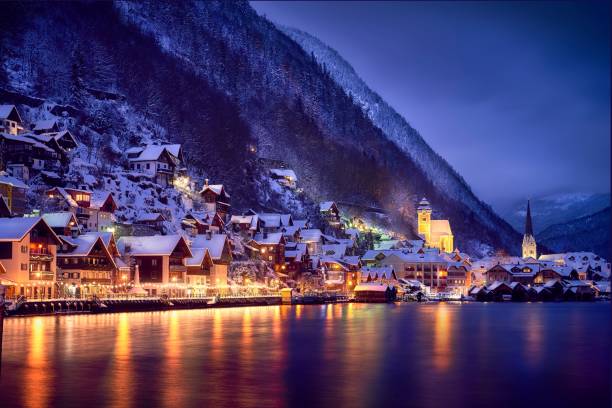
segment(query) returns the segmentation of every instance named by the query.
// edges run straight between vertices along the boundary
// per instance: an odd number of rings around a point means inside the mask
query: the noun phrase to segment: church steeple
[[[537,259],[537,246],[533,231],[532,221],[530,207],[530,203],[528,199],[525,226],[525,231],[523,239],[522,248],[522,258],[532,257]]]
[[[533,231],[531,214],[530,207],[530,202],[528,199],[526,214],[525,233],[525,235],[529,235],[534,236]]]

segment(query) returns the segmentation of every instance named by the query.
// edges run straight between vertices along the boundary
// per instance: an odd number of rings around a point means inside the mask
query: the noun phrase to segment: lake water
[[[239,406],[262,407],[326,406],[343,407],[415,406],[422,407],[459,406],[481,407],[526,406],[585,407],[610,406],[610,380],[611,338],[609,303],[449,304],[407,304],[353,304],[262,307],[5,319],[4,340],[0,378],[0,407],[98,407],[196,407]]]

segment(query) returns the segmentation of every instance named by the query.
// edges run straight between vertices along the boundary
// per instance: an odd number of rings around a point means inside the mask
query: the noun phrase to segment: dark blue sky
[[[608,192],[610,183],[610,11],[608,3],[560,2],[251,2],[253,8],[273,21],[307,31],[337,50],[355,69],[358,74],[417,129],[429,144],[460,172],[479,196],[499,208],[510,201],[557,192]]]

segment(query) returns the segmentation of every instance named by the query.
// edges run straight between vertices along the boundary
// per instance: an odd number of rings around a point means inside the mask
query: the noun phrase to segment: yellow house
[[[418,226],[418,235],[423,238],[427,247],[436,248],[443,252],[451,252],[454,248],[454,237],[450,225],[449,220],[431,220],[432,209],[430,204],[425,197],[420,202],[417,208]]]

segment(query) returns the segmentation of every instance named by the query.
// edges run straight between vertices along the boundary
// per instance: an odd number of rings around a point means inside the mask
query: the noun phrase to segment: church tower
[[[522,257],[524,258],[531,257],[537,259],[537,247],[533,232],[532,222],[530,208],[530,203],[528,199],[526,217],[525,231],[522,244]]]
[[[431,234],[431,217],[432,209],[429,202],[424,197],[420,202],[417,208],[418,226],[418,235],[422,237],[425,240],[426,244],[430,244]]]

